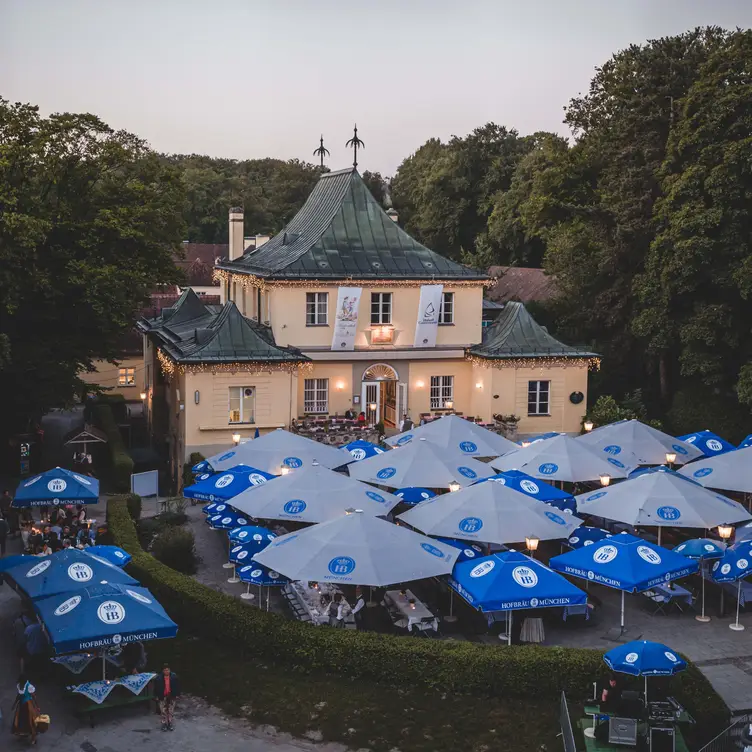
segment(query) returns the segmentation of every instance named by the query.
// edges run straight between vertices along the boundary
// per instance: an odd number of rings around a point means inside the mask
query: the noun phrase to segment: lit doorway
[[[395,428],[399,423],[400,411],[406,409],[406,405],[400,406],[400,396],[406,395],[406,389],[398,388],[399,377],[395,369],[385,363],[378,363],[369,367],[363,374],[362,393],[361,399],[364,411],[370,424],[374,425],[381,421],[385,427]]]

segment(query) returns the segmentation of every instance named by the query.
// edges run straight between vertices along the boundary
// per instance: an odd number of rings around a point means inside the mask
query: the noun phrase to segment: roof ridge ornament
[[[364,149],[365,145],[363,141],[358,137],[358,133],[357,124],[354,124],[354,133],[353,138],[349,139],[346,143],[346,147],[352,147],[354,154],[353,168],[357,169],[357,152],[359,148]]]
[[[324,156],[330,156],[329,150],[324,147],[323,134],[321,134],[320,141],[320,146],[314,150],[313,155],[320,157],[320,165],[322,169],[324,166]]]

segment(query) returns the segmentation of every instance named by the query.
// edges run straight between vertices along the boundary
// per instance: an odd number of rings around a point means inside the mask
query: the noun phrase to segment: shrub
[[[593,681],[606,672],[601,652],[594,650],[529,646],[501,648],[466,642],[410,639],[375,633],[344,630],[318,629],[257,609],[249,608],[235,598],[212,589],[164,565],[143,551],[139,544],[135,527],[122,501],[110,500],[107,518],[119,544],[133,556],[127,570],[150,589],[178,624],[207,640],[223,641],[237,651],[238,661],[245,653],[265,656],[268,660],[286,664],[298,671],[317,671],[344,675],[349,681],[361,678],[396,686],[423,687],[464,694],[548,698],[554,703],[562,690],[574,696],[587,697]],[[689,670],[672,679],[672,692],[694,716],[700,729],[711,737],[722,728],[728,717],[728,710],[697,667],[690,665]]]
[[[140,520],[142,509],[142,500],[139,495],[130,493],[125,498],[128,511],[132,519],[136,522]]]
[[[193,452],[189,457],[188,462],[184,465],[182,477],[183,487],[193,484],[194,480],[193,474],[191,468],[206,458],[199,452]]]
[[[127,494],[130,490],[130,477],[133,471],[134,464],[125,446],[119,429],[115,421],[111,406],[107,404],[97,404],[95,408],[98,424],[107,436],[112,468],[112,483],[114,490]]]
[[[173,569],[186,574],[195,574],[197,567],[194,536],[191,530],[179,527],[167,526],[157,535],[152,544],[152,550],[154,557],[167,566]]]

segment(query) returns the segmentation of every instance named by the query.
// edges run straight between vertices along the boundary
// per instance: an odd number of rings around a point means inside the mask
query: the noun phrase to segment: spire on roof
[[[324,147],[323,138],[323,134],[321,134],[320,141],[320,146],[314,150],[313,155],[320,157],[320,165],[323,169],[324,165],[324,156],[330,156],[330,152]]]
[[[359,139],[358,134],[357,123],[354,126],[354,134],[352,138],[346,142],[346,147],[353,147],[354,157],[353,167],[357,170],[357,154],[358,148],[365,149],[365,144]]]

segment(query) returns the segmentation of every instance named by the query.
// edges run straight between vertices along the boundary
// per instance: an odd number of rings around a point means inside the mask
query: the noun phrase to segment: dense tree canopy
[[[6,358],[0,365],[0,404],[2,432],[6,434],[25,429],[46,410],[72,399],[78,385],[77,373],[89,369],[96,358],[116,358],[119,340],[132,327],[137,311],[155,283],[175,281],[177,273],[172,254],[183,236],[182,216],[183,192],[180,174],[148,149],[143,141],[124,131],[115,132],[92,114],[61,114],[42,119],[36,107],[0,101],[0,333]]]

